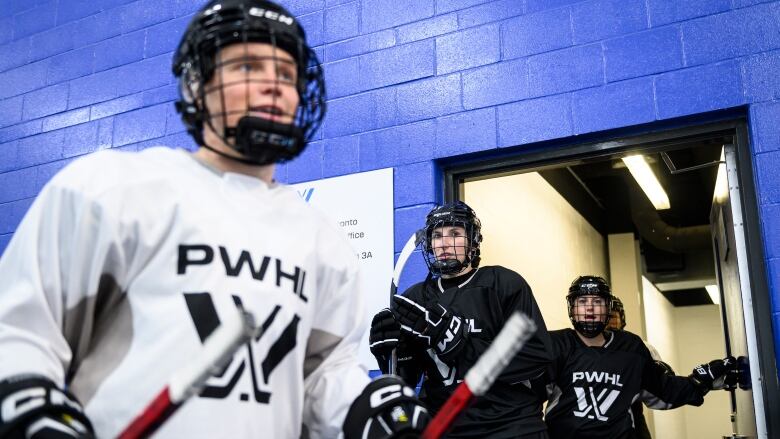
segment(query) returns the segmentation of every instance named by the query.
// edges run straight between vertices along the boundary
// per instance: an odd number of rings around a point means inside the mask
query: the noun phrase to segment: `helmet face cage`
[[[475,213],[469,206],[462,202],[455,202],[434,208],[427,216],[424,232],[421,244],[422,252],[427,266],[431,274],[438,276],[458,273],[467,267],[477,268],[480,262],[479,247],[482,239],[481,230],[481,224]],[[461,227],[465,231],[465,246],[454,246],[454,237],[450,235],[440,236],[443,227]],[[438,259],[434,245],[443,243],[451,246],[456,258]]]
[[[587,338],[592,338],[597,336],[603,332],[606,328],[609,320],[612,301],[612,297],[610,287],[603,278],[595,276],[580,276],[573,281],[569,289],[569,293],[566,297],[569,317],[576,331]],[[603,301],[603,305],[593,305],[591,300],[590,305],[578,303],[578,299],[586,296],[591,297],[600,297]],[[593,315],[592,319],[577,320],[587,315]],[[593,311],[588,313],[588,308]],[[601,313],[597,308],[601,308]]]
[[[619,329],[623,330],[626,325],[625,313],[624,306],[621,300],[617,297],[613,295],[611,303],[611,309],[610,314],[617,312],[620,317],[620,325]]]
[[[326,107],[323,72],[317,56],[306,43],[303,29],[286,10],[272,3],[259,0],[223,0],[212,2],[200,11],[190,24],[182,39],[174,59],[173,72],[179,79],[180,98],[177,107],[189,132],[198,144],[213,149],[213,145],[206,145],[203,134],[204,125],[211,129],[223,142],[243,155],[242,161],[260,165],[291,160],[303,151],[307,142],[313,138],[323,119]],[[298,104],[293,114],[287,114],[278,92],[270,93],[273,100],[252,111],[269,111],[268,118],[246,115],[253,104],[249,90],[252,84],[280,89],[293,86],[298,95]],[[225,88],[243,85],[244,93],[243,106],[225,100]],[[263,56],[251,55],[247,43],[262,43],[270,45],[270,52]],[[243,43],[244,53],[225,60],[221,50],[228,46]],[[223,76],[223,70],[239,63],[238,68],[245,68],[243,76],[237,79],[235,74],[227,81]],[[217,93],[221,108],[210,108],[205,97]],[[263,69],[273,69],[274,73],[271,77],[256,73]],[[229,127],[230,116],[238,121]]]

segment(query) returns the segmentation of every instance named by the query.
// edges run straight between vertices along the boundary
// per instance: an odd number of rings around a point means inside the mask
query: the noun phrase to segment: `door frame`
[[[624,128],[583,136],[541,142],[516,148],[503,148],[482,153],[439,159],[444,202],[455,201],[463,198],[460,188],[464,182],[494,177],[535,171],[580,163],[586,160],[611,157],[616,154],[637,151],[653,153],[663,151],[681,143],[721,136],[730,137],[735,147],[747,259],[753,306],[743,303],[743,307],[750,308],[755,322],[755,334],[745,334],[755,337],[758,347],[758,358],[750,360],[759,362],[760,388],[752,388],[753,392],[760,392],[763,402],[766,437],[780,437],[780,381],[775,363],[775,341],[772,329],[771,300],[767,281],[765,256],[755,187],[753,155],[749,139],[748,124],[744,109],[735,109],[661,123],[649,124],[631,128]],[[758,432],[763,429],[757,425]]]

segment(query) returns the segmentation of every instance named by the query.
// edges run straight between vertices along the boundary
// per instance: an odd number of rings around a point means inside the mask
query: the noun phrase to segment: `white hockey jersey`
[[[46,185],[15,233],[0,263],[0,380],[23,372],[43,375],[68,388],[82,401],[100,439],[115,436],[132,420],[175,373],[200,351],[204,340],[237,301],[253,314],[265,331],[240,351],[220,375],[211,378],[201,395],[190,399],[154,436],[162,438],[300,438],[304,423],[310,437],[338,437],[349,406],[370,379],[359,364],[355,355],[365,324],[357,261],[341,231],[285,185],[270,185],[246,175],[214,172],[180,149],[152,148],[139,153],[99,152],[71,163]]]

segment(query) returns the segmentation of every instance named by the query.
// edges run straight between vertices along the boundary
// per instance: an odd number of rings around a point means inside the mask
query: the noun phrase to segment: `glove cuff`
[[[417,399],[413,390],[404,383],[399,377],[388,375],[383,375],[371,382],[351,405],[343,425],[344,439],[357,439],[361,438],[376,439],[385,439],[401,437],[407,433],[420,433],[430,418],[426,409]]]
[[[703,381],[695,374],[688,375],[688,377],[697,389],[698,389],[702,396],[706,395],[711,389],[710,388],[711,384]]]
[[[68,415],[81,424],[92,434],[93,429],[80,404],[74,396],[65,390],[59,388],[49,379],[41,376],[31,375],[19,375],[7,379],[0,382],[0,437],[12,437],[19,434],[28,425],[31,420],[49,415],[54,416]]]

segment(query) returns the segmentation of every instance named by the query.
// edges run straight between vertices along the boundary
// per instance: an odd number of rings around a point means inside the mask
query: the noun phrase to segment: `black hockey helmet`
[[[621,300],[616,296],[612,296],[611,305],[611,313],[616,311],[619,315],[621,320],[621,324],[619,329],[624,329],[626,325],[626,322],[624,306]]]
[[[612,296],[610,287],[606,281],[601,277],[589,275],[577,277],[571,284],[566,298],[568,307],[568,315],[576,331],[585,337],[592,338],[597,336],[603,332],[606,328],[610,315]],[[602,297],[605,302],[604,313],[594,315],[595,319],[588,321],[577,321],[575,310],[577,306],[577,299],[584,296],[595,296]]]
[[[211,0],[192,19],[173,57],[173,72],[179,82],[180,99],[176,103],[177,111],[181,113],[184,124],[197,143],[221,155],[235,159],[205,144],[203,134],[204,125],[208,125],[224,142],[244,156],[235,160],[256,165],[262,165],[291,160],[300,154],[320,126],[326,110],[326,102],[323,72],[317,56],[307,44],[303,27],[286,9],[270,1],[256,0]],[[227,112],[214,112],[206,104],[206,85],[217,71],[217,55],[220,49],[232,44],[253,42],[270,44],[276,50],[287,52],[296,61],[297,78],[296,89],[299,96],[299,103],[291,124],[246,115],[240,118],[235,126],[227,126]],[[215,129],[212,120],[222,117],[222,130]],[[247,77],[246,82],[258,82]],[[274,62],[281,62],[274,56]]]
[[[476,214],[467,204],[461,201],[457,201],[436,207],[429,212],[426,218],[426,223],[421,244],[426,263],[432,275],[453,274],[458,273],[467,267],[477,268],[480,261],[480,253],[479,246],[482,240],[481,229],[481,223]],[[437,260],[432,245],[432,237],[435,229],[446,226],[456,226],[464,228],[468,242],[465,252],[465,257],[463,261],[456,259]]]

